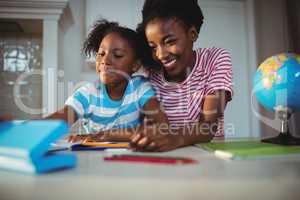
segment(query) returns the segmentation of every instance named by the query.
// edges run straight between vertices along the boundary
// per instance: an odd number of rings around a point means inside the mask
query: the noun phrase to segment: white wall
[[[143,4],[143,0],[86,0],[86,24],[87,28],[88,28],[93,24],[95,20],[102,18],[117,22],[130,28],[135,29],[138,22],[140,22],[141,18],[141,9]]]
[[[224,125],[225,131],[225,136],[228,138],[255,137],[259,136],[258,129],[252,122],[252,118],[254,117],[251,112],[250,102],[252,83],[251,69],[256,67],[255,63],[252,59],[251,54],[255,53],[255,48],[249,44],[253,42],[249,40],[251,35],[254,35],[254,27],[250,26],[249,22],[252,22],[253,15],[248,14],[252,5],[245,0],[236,1],[230,0],[199,0],[199,3],[203,11],[204,17],[204,23],[195,46],[200,47],[219,47],[224,48],[230,52],[232,59],[234,96],[231,102],[229,102],[225,111],[225,121]]]
[[[71,91],[69,91],[68,87],[71,87],[82,80],[81,76],[83,68],[85,64],[83,57],[81,53],[82,46],[85,36],[85,1],[79,0],[70,0],[68,6],[65,10],[63,15],[60,20],[59,33],[59,69],[64,72],[62,76],[62,74],[58,77],[59,81],[58,96],[58,106],[62,107],[65,100]]]

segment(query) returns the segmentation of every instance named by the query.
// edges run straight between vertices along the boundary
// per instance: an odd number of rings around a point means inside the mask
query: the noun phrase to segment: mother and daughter
[[[84,44],[83,51],[88,56],[96,55],[96,72],[99,78],[96,82],[84,85],[75,91],[67,100],[63,109],[49,116],[50,119],[63,119],[72,124],[79,119],[88,119],[87,127],[90,133],[84,136],[78,135],[72,136],[70,140],[75,140],[87,138],[99,141],[129,141],[133,149],[141,151],[166,151],[201,142],[208,142],[215,138],[221,138],[225,135],[223,128],[224,124],[223,115],[226,105],[232,99],[232,75],[231,58],[228,52],[220,48],[201,48],[193,50],[194,44],[198,37],[203,21],[203,14],[196,0],[145,0],[142,12],[142,20],[136,31],[121,26],[114,22],[100,20],[95,23]],[[142,66],[147,70],[148,76],[137,73]]]

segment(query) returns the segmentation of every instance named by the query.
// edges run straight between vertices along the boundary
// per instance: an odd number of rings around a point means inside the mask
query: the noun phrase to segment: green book
[[[263,143],[259,141],[232,141],[230,142],[218,142],[206,143],[196,144],[196,146],[204,149],[209,151],[213,151],[216,156],[226,159],[251,159],[268,158],[272,158],[276,156],[295,156],[300,158],[300,146],[285,146],[267,143]]]

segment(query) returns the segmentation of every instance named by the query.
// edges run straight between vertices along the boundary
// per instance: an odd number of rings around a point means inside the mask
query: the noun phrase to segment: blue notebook
[[[74,167],[76,163],[76,157],[72,153],[54,152],[49,152],[50,144],[61,138],[64,134],[68,133],[68,126],[64,121],[52,120],[47,121],[45,120],[35,120],[33,121],[17,122],[13,121],[0,123],[0,168],[30,173],[42,173],[63,168]]]

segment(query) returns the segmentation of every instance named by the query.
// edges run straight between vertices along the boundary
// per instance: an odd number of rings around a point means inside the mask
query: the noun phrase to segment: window
[[[0,35],[0,62],[2,67],[1,71],[8,72],[28,72],[34,69],[41,69],[41,43],[42,42],[40,37],[30,35],[30,36],[15,35],[15,36],[4,35]]]

